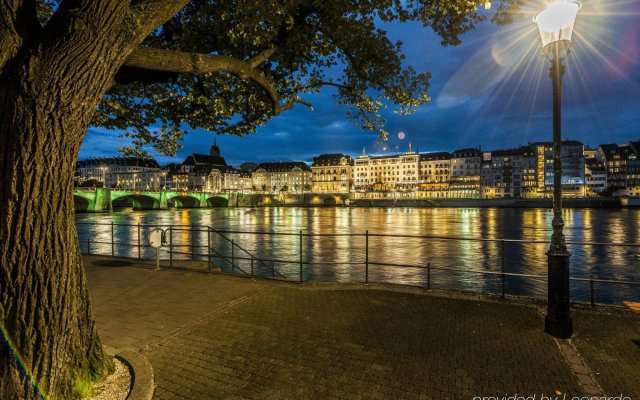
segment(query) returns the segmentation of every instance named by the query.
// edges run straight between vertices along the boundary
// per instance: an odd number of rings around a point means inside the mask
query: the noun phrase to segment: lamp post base
[[[557,338],[566,339],[572,337],[572,321],[570,314],[569,261],[570,253],[566,251],[549,251],[548,254],[548,305],[547,314],[545,318],[545,332]]]

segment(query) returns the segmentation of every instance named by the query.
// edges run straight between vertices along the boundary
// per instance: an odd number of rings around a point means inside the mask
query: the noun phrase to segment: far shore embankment
[[[551,199],[356,199],[351,201],[350,205],[356,207],[432,207],[455,208],[552,208],[553,204]],[[569,198],[563,200],[563,208],[622,208],[619,198]]]

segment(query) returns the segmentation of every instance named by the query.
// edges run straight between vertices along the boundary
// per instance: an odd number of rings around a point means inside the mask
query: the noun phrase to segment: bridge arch
[[[111,197],[112,202],[116,200],[121,198],[125,198],[130,199],[133,203],[133,210],[141,210],[160,209],[160,197],[156,198],[155,196],[141,193],[124,192],[113,191]]]
[[[86,196],[74,193],[73,197],[74,205],[74,209],[78,212],[86,212],[95,210],[95,205],[94,201]]]
[[[197,197],[182,193],[176,194],[167,194],[167,200],[174,200],[176,208],[196,208],[200,207],[200,201]]]
[[[214,196],[206,199],[207,206],[210,207],[227,207],[229,203],[229,202],[228,198],[221,196]]]

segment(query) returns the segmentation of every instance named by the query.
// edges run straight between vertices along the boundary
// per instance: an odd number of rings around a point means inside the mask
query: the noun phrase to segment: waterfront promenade
[[[252,398],[257,399],[343,398],[470,399],[477,396],[531,395],[540,400],[542,395],[563,398],[564,394],[608,394],[640,399],[640,318],[627,310],[607,308],[574,310],[575,339],[558,343],[543,332],[538,303],[503,301],[443,293],[428,294],[420,289],[360,284],[295,284],[177,270],[153,270],[153,263],[93,256],[84,258],[94,313],[103,342],[111,347],[139,351],[149,359],[155,371],[156,399]]]

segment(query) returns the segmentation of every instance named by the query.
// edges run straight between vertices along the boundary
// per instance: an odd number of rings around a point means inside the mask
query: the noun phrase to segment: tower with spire
[[[210,149],[210,155],[212,159],[216,159],[220,157],[220,150],[217,144],[217,137],[215,133],[213,139],[213,143]]]

